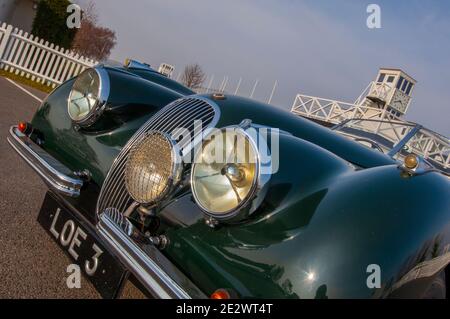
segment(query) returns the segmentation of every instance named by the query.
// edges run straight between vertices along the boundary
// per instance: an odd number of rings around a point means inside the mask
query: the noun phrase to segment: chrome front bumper
[[[52,190],[64,195],[72,197],[78,197],[83,183],[81,179],[75,176],[75,173],[70,170],[35,143],[27,136],[18,130],[17,126],[12,126],[10,129],[10,135],[7,139],[12,148],[27,162]]]
[[[205,294],[197,287],[151,243],[132,239],[137,232],[133,225],[121,214],[117,211],[107,210],[100,215],[97,227],[99,234],[110,249],[128,269],[154,297],[165,299],[202,299],[206,298]]]
[[[141,283],[154,297],[166,299],[177,299],[206,298],[205,294],[197,287],[151,243],[132,239],[137,232],[133,225],[121,214],[114,212],[104,212],[98,217],[97,231],[104,243],[109,249]],[[17,127],[13,125],[10,129],[10,135],[7,139],[12,148],[25,160],[53,191],[67,196],[78,197],[84,182],[76,177],[75,173],[70,170],[35,143],[27,136],[19,131]]]

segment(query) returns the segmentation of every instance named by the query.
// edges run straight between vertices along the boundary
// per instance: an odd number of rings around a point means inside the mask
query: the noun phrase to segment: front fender
[[[50,154],[73,171],[89,170],[95,183],[101,185],[113,161],[129,139],[149,118],[166,105],[182,96],[181,94],[160,85],[119,69],[105,67],[110,78],[111,92],[104,112],[93,128],[76,130],[67,110],[67,101],[75,79],[68,80],[52,92],[41,105],[34,116],[32,122],[33,127],[39,131],[43,140],[42,147]]]
[[[407,178],[401,177],[400,171],[394,165],[371,169],[344,176],[331,185],[302,236],[292,243],[292,250],[297,243],[306,249],[300,249],[298,255],[290,259],[289,268],[292,274],[302,270],[309,274],[314,274],[313,280],[306,279],[301,286],[299,295],[310,298],[325,293],[331,298],[359,298],[401,296],[398,292],[405,283],[411,285],[408,293],[415,297],[419,297],[423,291],[411,292],[414,283],[405,281],[405,277],[419,265],[443,255],[448,249],[450,229],[450,190],[447,179],[436,173]],[[380,290],[367,287],[368,266],[374,264],[379,266],[381,271]],[[435,268],[435,272],[427,275],[433,275],[440,270]],[[441,264],[441,269],[447,264]]]
[[[329,162],[334,169],[327,172],[327,160],[310,159],[318,168],[316,175],[319,182],[303,191],[298,188],[297,200],[292,200],[288,189],[284,189],[285,195],[279,194],[281,199],[272,207],[265,202],[266,212],[255,217],[254,221],[243,224],[212,229],[208,228],[200,217],[187,227],[181,227],[168,233],[170,244],[164,252],[208,294],[219,288],[233,289],[240,297],[283,298],[356,298],[389,297],[401,287],[405,277],[417,265],[440,256],[448,249],[450,220],[450,191],[448,180],[437,172],[405,178],[396,165],[391,165],[356,171],[345,169],[330,157]],[[291,142],[289,161],[280,164],[281,171],[289,165],[292,170],[291,178],[286,184],[302,185],[301,172],[311,172],[314,166],[310,164],[302,166],[301,147],[294,148]],[[372,289],[367,286],[367,266],[374,264],[379,265],[381,270],[381,289]],[[182,208],[184,212],[196,209],[189,195],[167,209],[173,211]],[[295,159],[293,154],[298,154],[299,158]]]

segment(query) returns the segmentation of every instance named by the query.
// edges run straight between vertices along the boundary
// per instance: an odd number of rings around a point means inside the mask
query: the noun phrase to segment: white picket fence
[[[54,87],[62,83],[68,79],[77,75],[87,68],[98,63],[94,60],[85,58],[69,50],[64,49],[37,37],[17,29],[10,25],[4,23],[0,25],[0,69],[23,76],[39,83]]]

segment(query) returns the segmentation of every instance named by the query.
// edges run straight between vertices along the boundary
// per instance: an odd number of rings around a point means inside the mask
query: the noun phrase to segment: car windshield
[[[412,153],[422,157],[429,164],[447,175],[450,174],[450,144],[449,139],[439,134],[429,130],[418,124],[409,122],[392,121],[371,119],[349,119],[331,128],[335,131],[365,146],[384,153],[398,160],[403,160],[404,156]]]

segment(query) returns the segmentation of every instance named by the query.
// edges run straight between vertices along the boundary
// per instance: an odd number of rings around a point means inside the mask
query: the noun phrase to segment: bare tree
[[[186,66],[183,72],[181,80],[183,84],[190,88],[195,89],[199,88],[203,83],[205,80],[206,76],[200,66],[200,65],[196,64],[192,64]]]
[[[107,28],[98,25],[98,19],[94,3],[90,2],[83,11],[83,17],[81,23],[81,28],[77,31],[71,48],[76,52],[84,56],[100,61],[106,60],[109,56],[116,43],[116,37],[115,32]]]
[[[83,19],[85,19],[91,22],[92,23],[97,24],[98,20],[98,16],[96,8],[94,3],[92,2],[93,1],[89,2],[83,10],[82,15],[83,13]]]

